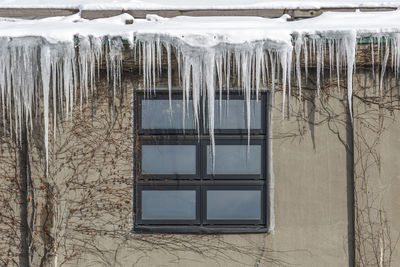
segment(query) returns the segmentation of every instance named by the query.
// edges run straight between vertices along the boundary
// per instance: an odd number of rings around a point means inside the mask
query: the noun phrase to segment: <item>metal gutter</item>
[[[294,20],[314,17],[328,11],[343,12],[355,12],[358,8],[361,12],[382,11],[392,11],[397,9],[397,7],[390,6],[386,7],[339,8],[305,9],[206,9],[184,10],[130,10],[81,10],[82,17],[87,19],[104,18],[118,15],[124,13],[130,14],[136,18],[145,18],[147,14],[156,14],[163,17],[188,16],[256,16],[270,18],[276,18],[281,16],[284,14],[289,14]],[[35,19],[56,16],[65,16],[74,14],[79,12],[79,9],[63,9],[41,8],[0,8],[0,17],[9,17],[31,19]]]

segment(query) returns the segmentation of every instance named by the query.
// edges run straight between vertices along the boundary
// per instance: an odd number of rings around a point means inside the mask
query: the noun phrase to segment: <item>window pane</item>
[[[236,190],[208,190],[207,193],[207,219],[214,220],[228,220],[232,219],[241,220],[245,219],[252,220],[261,220],[261,190],[250,190],[246,191]]]
[[[196,174],[196,145],[142,145],[142,174]]]
[[[196,220],[196,191],[192,190],[146,190],[142,192],[142,219],[145,220],[171,219],[172,220]]]
[[[250,148],[246,145],[215,145],[215,160],[214,171],[212,168],[212,159],[211,148],[209,144],[207,147],[207,174],[261,174],[261,154],[262,152],[261,145],[250,145]]]
[[[160,100],[156,99],[153,100],[149,99],[147,100],[142,100],[142,113],[141,117],[142,121],[142,129],[195,129],[193,114],[193,105],[191,100],[189,100],[189,104],[186,108],[185,115],[185,120],[183,120],[183,107],[184,103],[183,100],[172,100],[172,109],[170,109],[169,100],[167,99]]]
[[[237,100],[232,99],[228,100],[215,100],[215,129],[247,129],[247,106],[246,101],[242,100]],[[261,112],[262,101],[250,100],[250,129],[262,129],[261,123],[262,119]]]

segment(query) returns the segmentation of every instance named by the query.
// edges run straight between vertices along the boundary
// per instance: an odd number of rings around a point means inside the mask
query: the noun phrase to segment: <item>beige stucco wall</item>
[[[393,115],[388,115],[389,117],[384,125],[387,129],[382,136],[382,142],[380,148],[381,162],[382,166],[380,175],[378,176],[381,184],[375,191],[382,192],[383,196],[382,195],[383,200],[380,208],[385,212],[388,223],[385,228],[389,230],[389,235],[385,238],[387,246],[391,246],[393,250],[393,267],[400,262],[400,253],[397,245],[395,247],[400,235],[400,168],[399,164],[400,156],[400,123],[394,119],[399,117],[400,113],[396,110],[396,117],[392,117]],[[384,251],[388,251],[388,247],[386,247]]]
[[[292,97],[290,111],[282,120],[282,94],[278,91],[273,99],[271,134],[271,176],[274,182],[274,231],[268,234],[224,235],[207,235],[131,234],[131,201],[131,173],[131,123],[132,113],[130,103],[131,99],[128,93],[125,105],[120,110],[118,122],[110,135],[115,141],[110,140],[99,142],[106,126],[84,130],[84,139],[93,142],[98,142],[100,147],[95,150],[87,171],[74,179],[102,180],[91,184],[95,188],[82,190],[80,197],[76,190],[67,192],[65,198],[84,199],[82,206],[95,209],[94,205],[88,205],[86,201],[103,201],[106,206],[98,211],[92,211],[89,216],[74,214],[71,219],[74,229],[69,238],[73,244],[82,231],[75,228],[82,222],[99,233],[106,228],[118,228],[114,236],[102,237],[98,234],[90,238],[85,235],[81,238],[92,244],[81,245],[82,255],[72,256],[68,264],[72,266],[132,266],[269,266],[274,263],[279,265],[292,264],[299,266],[344,266],[348,264],[347,247],[347,201],[346,150],[338,135],[345,140],[346,133],[344,128],[346,117],[342,92],[334,94],[326,103],[315,98],[316,107],[309,101],[300,102],[297,97]],[[84,147],[81,134],[71,136],[71,132],[64,130],[58,133],[58,140],[68,139],[68,144],[78,143]],[[121,202],[121,216],[115,213],[106,215],[120,198],[111,191],[125,192]],[[94,115],[102,117],[98,123],[107,117],[108,106],[99,104]],[[123,189],[118,189],[104,180],[121,179]],[[109,163],[114,157],[116,147],[124,147],[117,152],[120,156],[111,167]],[[133,84],[128,78],[125,83],[131,93]],[[78,116],[86,116],[84,120],[90,120],[90,110]],[[58,262],[62,261],[64,257],[61,246],[59,251]],[[58,175],[62,177],[70,177],[67,171],[62,170]],[[63,210],[71,211],[71,204],[64,204]],[[65,163],[60,159],[53,162],[58,166]],[[97,186],[103,188],[108,186],[112,189],[97,191]],[[304,91],[307,98],[313,97],[310,92]],[[103,154],[110,153],[108,157]]]
[[[332,89],[331,93],[340,99],[333,97],[326,103],[315,100],[316,106],[306,102],[300,103],[293,97],[291,109],[293,113],[289,120],[281,120],[281,99],[279,94],[275,100],[273,111],[272,137],[273,151],[273,173],[275,177],[275,212],[276,228],[275,233],[267,237],[267,242],[274,251],[291,251],[285,254],[285,258],[288,262],[302,266],[344,266],[348,265],[347,244],[347,191],[346,150],[338,135],[346,141],[346,131],[344,122],[346,122],[346,112],[341,99],[341,94]],[[335,118],[328,118],[334,114]]]
[[[398,86],[389,72],[385,77],[384,88],[374,87],[372,79],[366,79],[361,86],[365,90],[360,90],[356,93],[358,97],[354,97],[354,156],[356,200],[356,252],[357,260],[361,266],[397,266],[400,261],[399,250],[397,246],[400,234],[400,196],[399,192],[400,186],[399,162],[400,154],[400,135]],[[362,101],[359,95],[368,99],[368,103]]]

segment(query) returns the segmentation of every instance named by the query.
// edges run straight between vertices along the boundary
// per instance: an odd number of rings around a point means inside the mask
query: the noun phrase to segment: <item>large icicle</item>
[[[296,69],[297,83],[300,99],[302,94],[301,83],[301,63],[300,58],[301,54],[301,50],[303,42],[302,37],[298,37],[296,40],[295,45],[296,63]]]
[[[42,47],[41,52],[41,70],[42,82],[43,94],[44,116],[44,125],[45,129],[44,138],[45,144],[46,166],[46,174],[48,174],[48,143],[49,113],[49,87],[51,71],[50,66],[51,61],[50,60],[50,49],[47,45]]]
[[[352,97],[353,89],[352,91],[353,79],[353,70],[355,65],[355,61],[356,43],[357,43],[356,36],[356,31],[352,31],[344,38],[346,52],[347,60],[347,88],[348,104],[351,120],[353,120],[352,109]]]

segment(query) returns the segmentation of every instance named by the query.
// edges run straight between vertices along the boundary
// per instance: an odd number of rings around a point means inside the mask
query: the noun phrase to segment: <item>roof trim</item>
[[[294,19],[308,18],[317,16],[327,11],[346,12],[353,12],[358,9],[362,12],[383,11],[392,11],[398,9],[394,7],[364,7],[360,8],[334,8],[311,9],[204,9],[182,10],[170,9],[172,10],[89,10],[82,10],[80,15],[84,18],[89,19],[104,18],[119,15],[126,12],[136,18],[145,18],[147,14],[156,14],[163,17],[190,16],[255,16],[269,18],[276,18],[281,16],[284,14],[289,14]],[[64,9],[42,8],[0,8],[0,17],[9,17],[30,19],[34,19],[57,16],[68,16],[79,12],[79,9]]]

